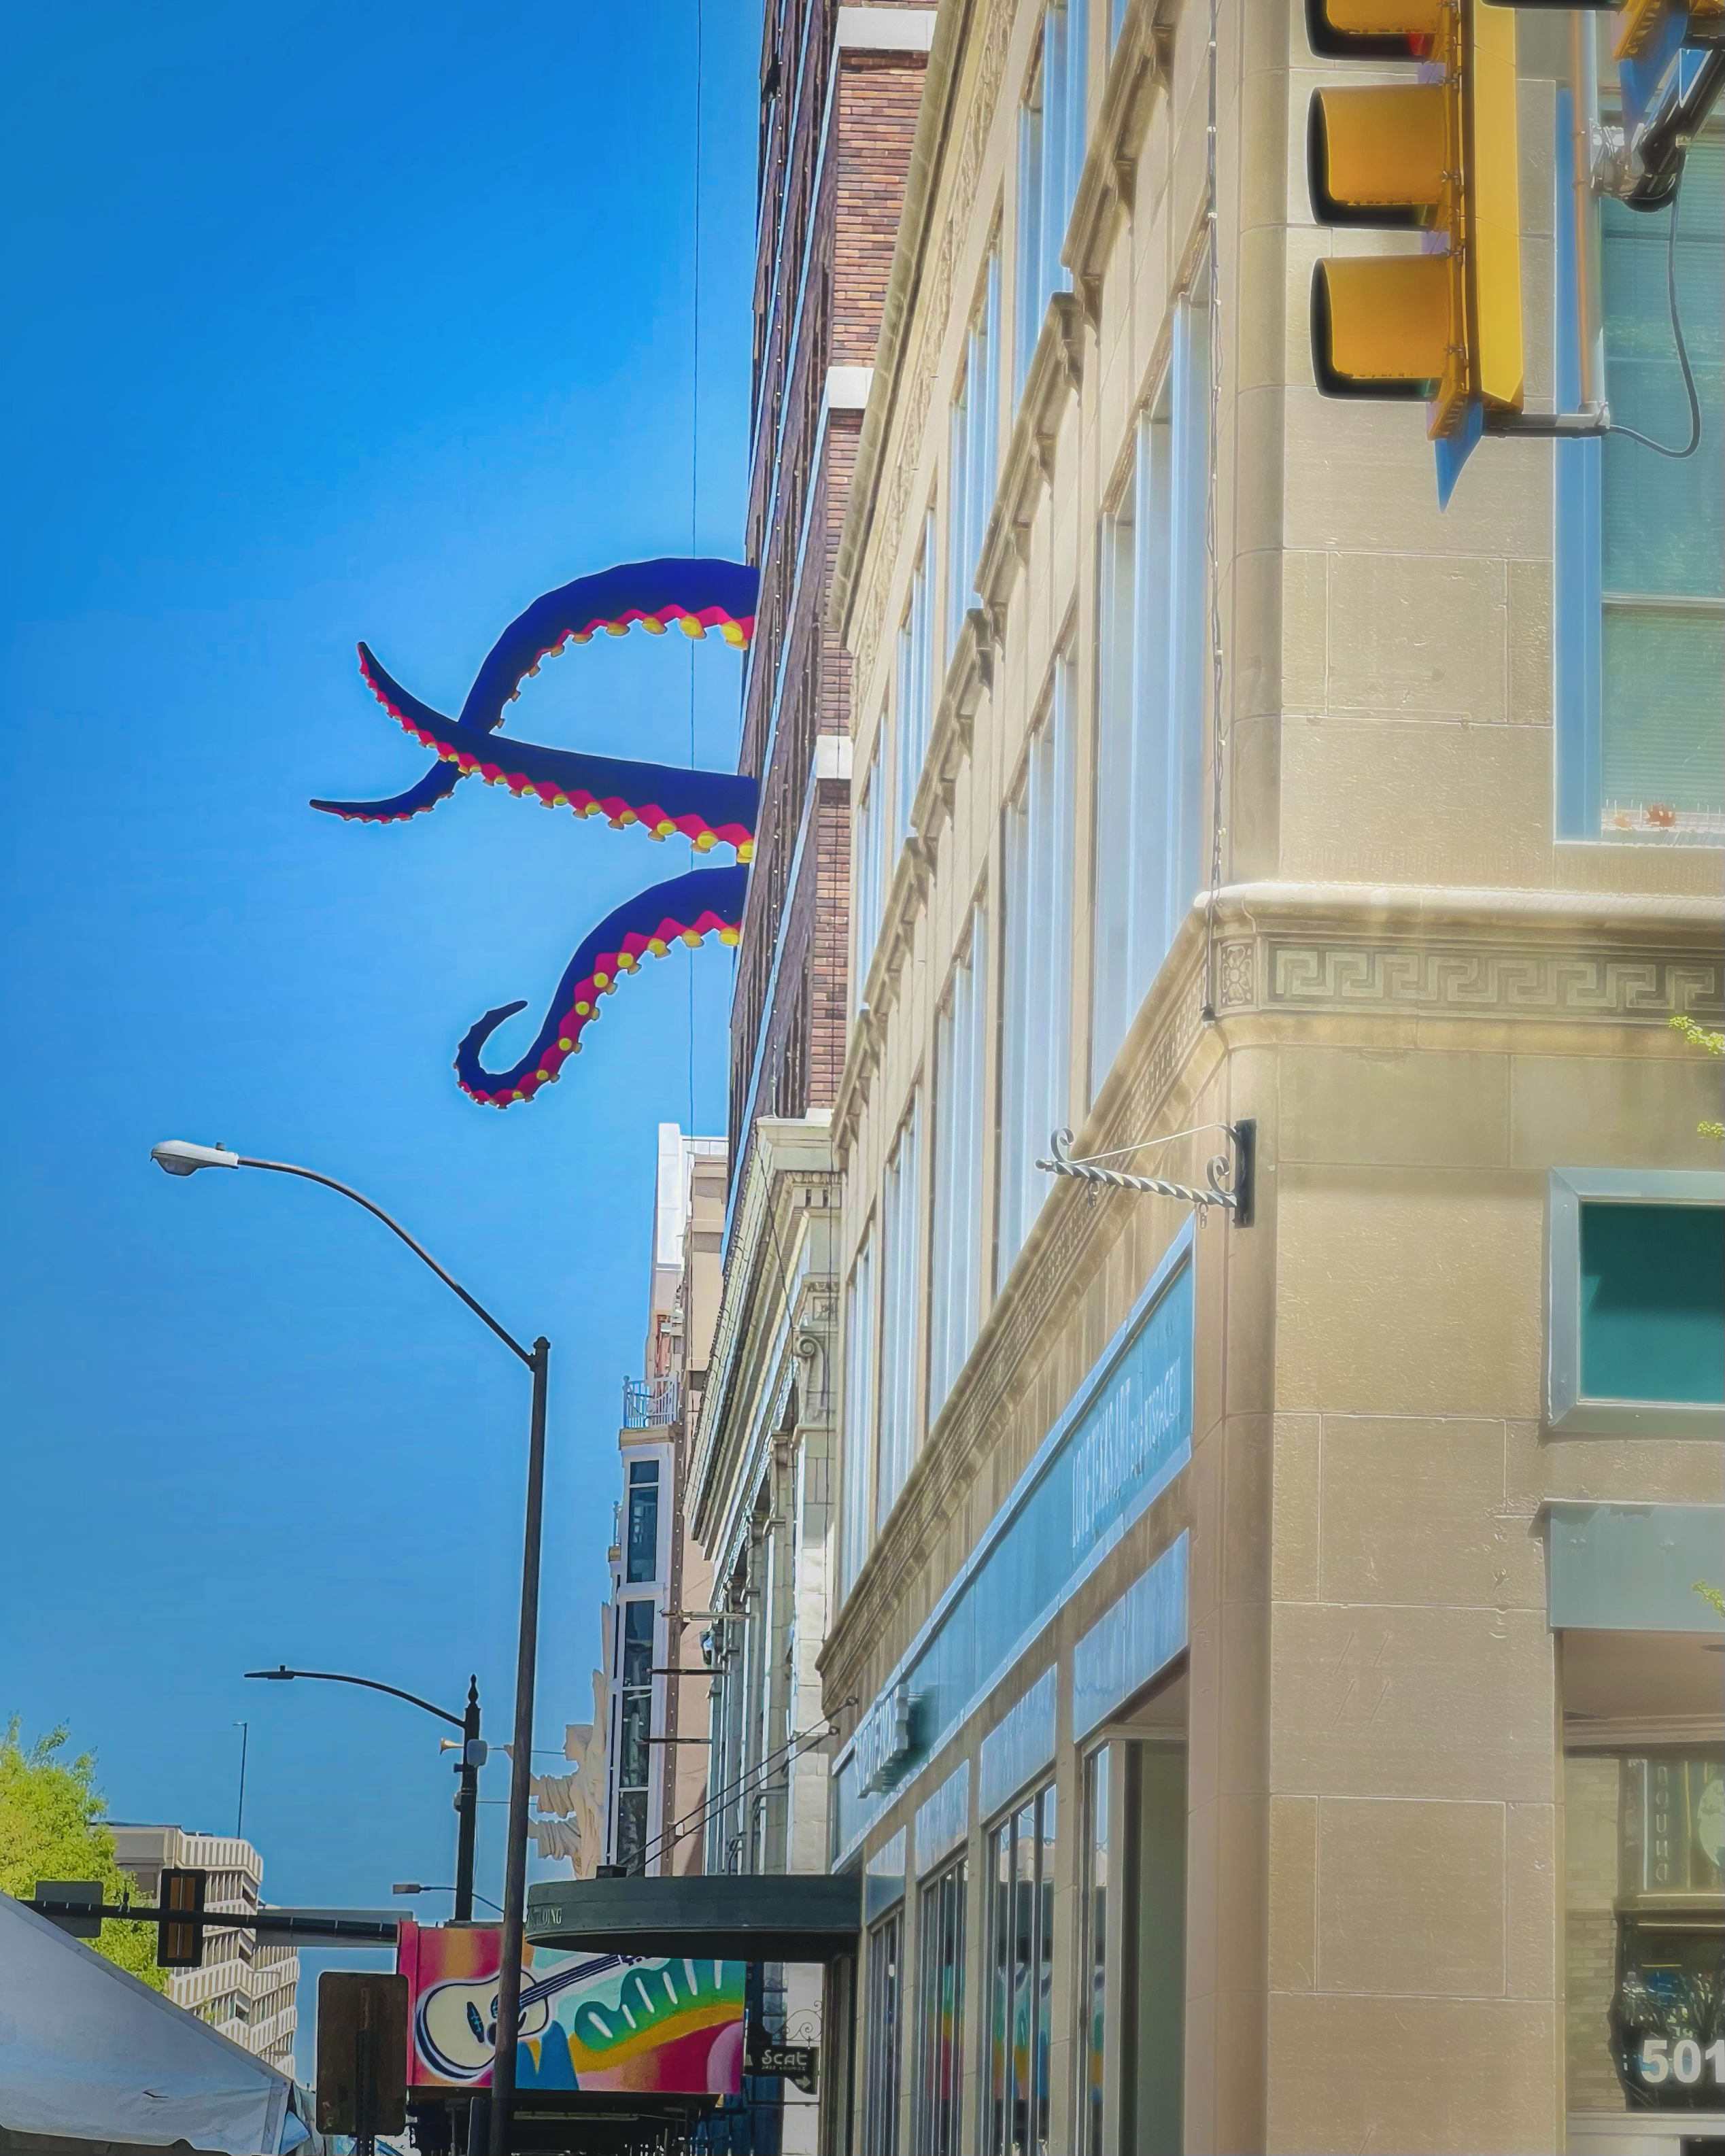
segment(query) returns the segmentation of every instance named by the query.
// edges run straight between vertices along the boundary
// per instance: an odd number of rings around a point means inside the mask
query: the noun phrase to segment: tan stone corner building
[[[1317,228],[1306,194],[1306,105],[1325,73],[1289,0],[950,0],[940,8],[834,588],[834,619],[851,654],[851,1028],[831,1127],[845,1192],[834,1262],[844,1327],[834,1616],[820,1676],[844,1736],[833,1766],[831,1862],[863,1874],[865,1936],[828,1989],[825,2145],[875,2156],[1122,2151],[1698,2151],[1724,2133],[1725,1625],[1693,1586],[1725,1584],[1725,1175],[1697,1122],[1717,1115],[1718,1068],[1671,1031],[1673,1015],[1719,1024],[1725,789],[1725,566],[1717,339],[1700,380],[1711,445],[1690,464],[1652,465],[1628,443],[1484,442],[1441,514],[1419,407],[1328,403],[1312,385],[1306,297],[1317,254],[1413,243]],[[1680,438],[1686,413],[1665,319],[1664,223],[1594,199],[1577,144],[1615,92],[1559,19],[1522,16],[1519,119],[1529,405],[1572,399],[1580,287],[1594,290],[1613,408],[1660,439]],[[1200,1189],[1249,1120],[1256,1148],[1253,1221],[1039,1171],[1063,1126],[1073,1153]],[[1717,131],[1692,149],[1677,277],[1690,322],[1717,322],[1725,263]]]

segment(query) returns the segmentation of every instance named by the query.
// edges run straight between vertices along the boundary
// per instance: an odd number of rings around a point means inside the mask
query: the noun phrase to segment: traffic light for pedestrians
[[[157,1924],[157,1964],[170,1969],[194,1969],[203,1966],[205,1927],[197,1921],[177,1923],[165,1918]],[[182,1912],[189,1917],[202,1916],[205,1907],[208,1874],[205,1870],[164,1868],[159,1875],[157,1908],[164,1912]]]
[[[1422,252],[1327,257],[1316,265],[1312,290],[1312,347],[1318,388],[1331,397],[1426,398],[1433,439],[1476,434],[1484,408],[1520,409],[1523,376],[1514,13],[1476,0],[1308,0],[1308,27],[1316,52],[1381,67],[1386,60],[1418,64],[1420,80],[1369,86],[1340,84],[1315,90],[1308,113],[1308,172],[1314,217],[1329,226],[1420,230]]]

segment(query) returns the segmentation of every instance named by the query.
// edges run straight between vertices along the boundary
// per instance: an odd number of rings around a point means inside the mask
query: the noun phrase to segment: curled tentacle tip
[[[737,857],[740,864],[747,865],[752,861],[754,850],[752,842],[743,841],[737,847]]]
[[[606,633],[614,637],[619,637],[626,635],[628,632],[628,624],[619,622],[611,622],[605,624]]]
[[[700,621],[689,614],[685,613],[678,617],[680,625],[685,634],[693,640],[704,640],[706,631]]]

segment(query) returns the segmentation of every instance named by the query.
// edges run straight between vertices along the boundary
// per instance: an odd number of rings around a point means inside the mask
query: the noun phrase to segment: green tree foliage
[[[1672,1029],[1679,1033],[1690,1045],[1716,1059],[1725,1057],[1725,1032],[1702,1027],[1684,1014],[1671,1017],[1669,1023]],[[1698,1133],[1720,1142],[1725,1142],[1725,1122],[1709,1119],[1697,1126]]]
[[[131,1891],[132,1881],[116,1866],[115,1840],[102,1824],[106,1805],[95,1784],[95,1760],[88,1752],[69,1759],[63,1757],[69,1733],[64,1727],[54,1728],[28,1748],[21,1743],[19,1718],[14,1716],[0,1740],[0,1890],[22,1900],[33,1897],[38,1879],[100,1880],[106,1902],[116,1903]],[[166,1989],[166,1974],[155,1967],[156,1930],[153,1925],[105,1922],[100,1941],[88,1942],[119,1966],[159,1990]]]

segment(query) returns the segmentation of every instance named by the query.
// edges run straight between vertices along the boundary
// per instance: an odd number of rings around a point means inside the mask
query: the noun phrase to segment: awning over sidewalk
[[[530,1889],[525,1929],[529,1944],[548,1948],[600,1948],[646,1956],[684,1957],[756,1962],[822,1963],[856,1951],[861,1922],[860,1875],[708,1875],[655,1877],[635,1876],[547,1882]]]
[[[283,2075],[11,1897],[0,1893],[0,2152],[19,2156],[121,2156],[167,2149],[226,2152],[228,2156],[273,2156],[311,2138],[291,2110],[292,2085]]]

